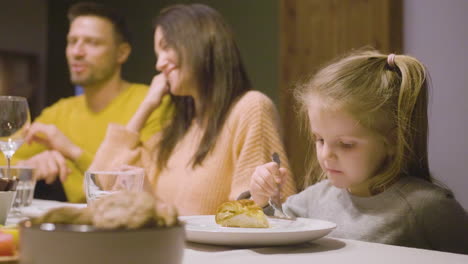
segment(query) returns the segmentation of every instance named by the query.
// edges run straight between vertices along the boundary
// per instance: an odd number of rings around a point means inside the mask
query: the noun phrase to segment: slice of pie
[[[226,202],[222,204],[218,207],[217,212],[215,217],[216,223],[222,226],[227,227],[257,228],[269,228],[269,223],[262,209],[252,200],[239,200],[237,201],[232,201]]]

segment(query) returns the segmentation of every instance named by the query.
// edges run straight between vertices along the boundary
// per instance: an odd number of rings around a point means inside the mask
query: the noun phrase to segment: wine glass
[[[10,163],[11,158],[19,147],[23,144],[26,130],[30,124],[30,114],[27,100],[23,97],[11,96],[0,96],[0,148],[7,160],[7,176],[9,179],[11,174]]]

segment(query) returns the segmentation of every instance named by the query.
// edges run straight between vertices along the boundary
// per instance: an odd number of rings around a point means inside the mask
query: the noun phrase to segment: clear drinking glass
[[[33,168],[24,166],[11,166],[9,170],[7,166],[0,166],[0,177],[6,177],[7,173],[12,178],[18,179],[18,183],[16,187],[16,194],[12,206],[12,215],[20,214],[23,207],[31,205],[33,198],[36,182],[33,176]]]
[[[85,184],[86,198],[88,205],[92,203],[95,200],[107,195],[118,192],[123,190],[138,191],[142,191],[143,187],[145,174],[143,168],[133,168],[126,170],[104,171],[87,171],[85,174]]]
[[[28,103],[25,97],[7,96],[0,96],[0,148],[7,160],[8,168],[10,167],[10,160],[18,148],[23,144],[24,140],[25,132],[28,128],[30,124],[30,115]],[[7,170],[7,178],[11,174]]]

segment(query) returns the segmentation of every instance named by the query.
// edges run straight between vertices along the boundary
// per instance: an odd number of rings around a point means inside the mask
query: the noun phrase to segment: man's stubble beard
[[[113,76],[116,71],[117,66],[115,64],[114,67],[109,67],[105,69],[101,70],[101,72],[96,72],[96,70],[89,72],[91,73],[87,76],[83,76],[82,78],[72,76],[74,75],[70,71],[70,79],[72,84],[77,85],[84,87],[87,86],[92,86],[101,83],[103,83],[108,80]]]

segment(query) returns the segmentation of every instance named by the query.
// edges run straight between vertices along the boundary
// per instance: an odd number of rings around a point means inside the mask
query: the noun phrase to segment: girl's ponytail
[[[427,112],[428,90],[427,79],[425,67],[417,60],[412,57],[401,55],[397,56],[393,55],[394,67],[388,63],[390,70],[397,71],[401,78],[401,82],[398,95],[397,113],[396,118],[397,126],[396,137],[397,143],[395,152],[397,165],[403,173],[430,181],[430,175],[428,163],[427,141],[428,121]]]

